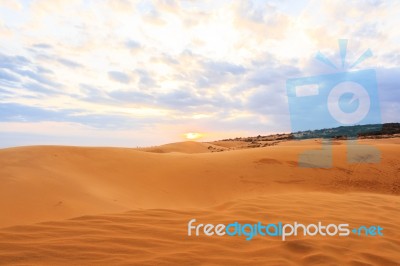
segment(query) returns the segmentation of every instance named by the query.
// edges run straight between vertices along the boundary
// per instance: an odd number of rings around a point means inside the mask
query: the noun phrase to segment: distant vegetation
[[[286,134],[276,134],[272,135],[240,138],[229,139],[225,139],[221,141],[241,141],[250,142],[255,144],[261,141],[276,141],[296,139],[330,138],[336,139],[359,138],[385,138],[395,136],[396,134],[400,134],[400,123],[387,123],[385,124],[355,125],[353,126],[342,126],[334,128],[315,130],[302,131]]]

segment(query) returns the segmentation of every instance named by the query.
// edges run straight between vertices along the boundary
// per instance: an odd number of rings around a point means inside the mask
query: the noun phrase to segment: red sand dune
[[[332,169],[302,168],[297,167],[298,154],[307,149],[320,147],[320,142],[316,140],[283,142],[275,146],[210,153],[209,145],[223,149],[223,145],[190,142],[172,144],[146,150],[111,148],[95,148],[44,146],[0,149],[0,264],[11,265],[156,265],[160,264],[257,265],[399,265],[400,251],[400,178],[399,139],[361,140],[362,144],[372,144],[382,152],[381,164],[347,164],[345,142],[339,140],[333,145],[334,165]],[[320,221],[331,223],[347,222],[353,225],[382,225],[386,234],[382,237],[350,236],[346,238],[294,237],[284,241],[270,237],[255,237],[251,242],[239,237],[187,237],[187,222],[193,218],[205,223],[227,223],[237,221],[294,222],[314,223]],[[227,149],[236,145],[227,145]]]

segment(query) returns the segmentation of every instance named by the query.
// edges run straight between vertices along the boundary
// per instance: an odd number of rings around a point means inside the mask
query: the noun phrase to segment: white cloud
[[[284,1],[237,1],[134,1],[122,0],[93,2],[80,0],[33,1],[28,4],[10,0],[2,0],[0,6],[3,15],[0,21],[0,46],[11,61],[2,63],[6,70],[1,87],[9,93],[0,101],[53,110],[77,109],[81,115],[118,115],[128,118],[147,118],[152,120],[150,125],[162,125],[165,131],[177,133],[173,130],[175,123],[182,123],[181,130],[186,130],[184,124],[191,120],[204,124],[203,132],[223,132],[213,121],[225,121],[226,130],[244,131],[239,127],[246,117],[255,121],[244,125],[252,128],[245,132],[272,131],[273,123],[281,123],[286,126],[275,126],[281,130],[286,130],[289,121],[281,122],[279,114],[287,115],[287,102],[282,100],[285,96],[285,80],[293,75],[307,74],[322,69],[319,63],[311,60],[319,49],[336,63],[338,59],[337,38],[349,37],[348,61],[353,61],[369,47],[373,50],[375,57],[363,63],[363,67],[391,67],[398,63],[391,54],[398,54],[400,34],[396,27],[400,21],[397,12],[400,4],[396,2],[383,2],[380,6],[367,1],[297,1],[295,5]],[[13,65],[19,56],[26,58],[30,62]],[[12,74],[19,78],[21,83],[10,81]],[[273,110],[273,114],[261,114],[266,111]],[[10,124],[11,128],[19,129],[17,125]]]
[[[0,7],[9,9],[14,10],[20,10],[22,8],[22,4],[19,1],[15,0],[0,0]]]

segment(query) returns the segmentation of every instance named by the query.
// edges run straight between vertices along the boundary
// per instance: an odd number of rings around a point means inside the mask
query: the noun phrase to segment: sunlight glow
[[[199,133],[189,132],[190,133],[185,133],[184,135],[186,139],[193,140],[195,140],[203,137],[203,134]]]

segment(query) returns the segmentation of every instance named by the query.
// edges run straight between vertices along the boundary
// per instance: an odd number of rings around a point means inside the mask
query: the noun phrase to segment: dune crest
[[[167,144],[153,147],[143,148],[137,149],[139,150],[148,152],[159,153],[169,153],[174,152],[191,154],[196,153],[205,153],[217,151],[222,151],[227,150],[227,148],[210,143],[204,142],[187,141],[185,142],[180,142]]]

